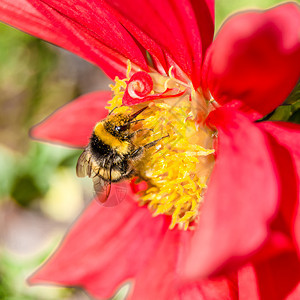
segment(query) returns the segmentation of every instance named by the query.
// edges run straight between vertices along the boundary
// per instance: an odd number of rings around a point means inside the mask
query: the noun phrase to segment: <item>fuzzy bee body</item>
[[[110,193],[111,183],[118,182],[124,179],[128,179],[134,176],[135,172],[135,162],[141,159],[146,149],[156,144],[158,140],[142,146],[138,146],[134,145],[133,140],[135,136],[141,129],[134,131],[131,125],[140,121],[133,119],[148,107],[146,107],[131,115],[121,114],[110,115],[105,119],[96,124],[92,134],[88,145],[80,156],[77,163],[76,170],[78,178],[87,176],[93,179],[94,188],[99,200],[102,202],[106,201]]]

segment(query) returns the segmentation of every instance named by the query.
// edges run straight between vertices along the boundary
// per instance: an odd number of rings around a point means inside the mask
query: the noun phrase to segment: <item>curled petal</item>
[[[96,123],[107,116],[107,112],[105,108],[107,101],[111,99],[111,92],[105,91],[101,92],[95,92],[84,95],[60,108],[45,120],[31,129],[31,136],[36,139],[44,141],[77,147],[85,147],[88,143],[94,127]]]
[[[128,93],[130,97],[135,98],[140,98],[140,99],[146,96],[152,91],[153,87],[153,82],[151,76],[145,72],[136,72],[131,78],[127,85],[127,89],[126,90]]]
[[[152,101],[158,99],[170,98],[175,97],[179,97],[185,93],[181,90],[175,87],[170,83],[170,87],[168,84],[168,77],[162,76],[157,73],[151,73],[151,75],[145,72],[140,71],[134,74],[133,75],[128,82],[127,86],[122,99],[122,104],[128,106],[138,104],[147,101]]]
[[[127,85],[122,101],[123,105],[131,105],[142,102],[141,100],[148,96],[152,90],[153,88],[153,82],[151,77],[148,73],[144,72],[141,71],[134,74],[128,82]]]
[[[186,275],[191,278],[206,276],[230,269],[244,262],[255,252],[259,250],[267,240],[269,233],[269,224],[276,214],[279,204],[279,192],[277,170],[270,149],[270,145],[267,137],[256,125],[251,123],[247,117],[229,109],[221,108],[211,113],[209,117],[209,123],[217,128],[218,136],[215,167],[212,172],[200,217],[199,224],[192,242],[191,252],[187,260]]]
[[[212,45],[206,58],[203,82],[206,89],[209,89],[212,95],[218,103],[233,107],[248,114],[253,118],[259,118],[270,112],[285,100],[299,79],[300,75],[300,7],[294,3],[288,3],[263,12],[247,12],[232,17],[221,29]]]

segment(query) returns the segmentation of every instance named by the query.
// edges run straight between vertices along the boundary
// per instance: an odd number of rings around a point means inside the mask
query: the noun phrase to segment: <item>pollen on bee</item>
[[[163,139],[153,147],[149,148],[137,166],[139,178],[147,182],[148,188],[138,195],[140,205],[147,205],[153,216],[164,214],[171,217],[170,229],[177,227],[184,230],[193,229],[193,225],[197,222],[203,199],[207,186],[207,182],[214,164],[214,155],[213,142],[214,132],[204,126],[199,126],[194,113],[193,101],[189,101],[192,98],[188,94],[177,98],[167,99],[157,99],[148,104],[148,109],[143,112],[142,127],[152,130],[136,136],[135,143],[139,145],[143,145],[168,135],[170,136]],[[130,111],[133,107],[122,106],[122,99],[128,78],[121,81],[118,77],[112,89],[114,96],[110,102],[109,111],[118,106],[123,112]]]

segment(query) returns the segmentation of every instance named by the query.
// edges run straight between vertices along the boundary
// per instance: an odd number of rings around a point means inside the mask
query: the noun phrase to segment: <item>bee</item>
[[[147,106],[132,114],[123,114],[125,113],[112,114],[113,111],[104,119],[97,123],[90,138],[90,142],[79,157],[76,168],[77,177],[83,177],[87,176],[92,178],[94,189],[100,202],[104,203],[108,199],[110,192],[112,183],[116,183],[126,179],[129,179],[136,175],[135,163],[141,159],[147,149],[156,145],[159,141],[167,136],[161,138],[147,144],[140,146],[136,146],[133,141],[138,132],[148,129],[141,129],[133,130],[133,125],[145,119],[136,120],[135,118],[147,108]]]

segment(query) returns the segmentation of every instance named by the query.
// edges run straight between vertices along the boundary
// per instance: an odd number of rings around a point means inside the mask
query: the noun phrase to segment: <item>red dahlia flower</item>
[[[122,105],[121,110],[134,110],[146,104],[144,127],[153,129],[153,135],[140,135],[139,142],[150,140],[169,133],[171,139],[164,139],[158,147],[149,151],[139,172],[148,185],[141,191],[139,184],[132,183],[122,203],[110,208],[92,202],[67,235],[59,249],[31,279],[32,284],[48,282],[82,287],[97,298],[111,297],[119,286],[127,280],[132,280],[131,299],[300,299],[300,268],[299,257],[300,235],[299,188],[300,155],[299,140],[300,126],[281,122],[261,122],[257,121],[282,103],[298,81],[300,74],[300,9],[295,3],[287,3],[266,11],[251,11],[234,16],[224,24],[213,42],[214,16],[214,2],[210,0],[119,1],[85,0],[60,1],[48,0],[0,0],[0,17],[2,21],[72,51],[102,68],[115,82],[111,92],[96,92],[83,96],[60,109],[31,132],[38,139],[82,147],[86,145],[96,122],[106,117],[105,106],[110,99],[110,109]],[[113,185],[110,198],[117,196]]]

